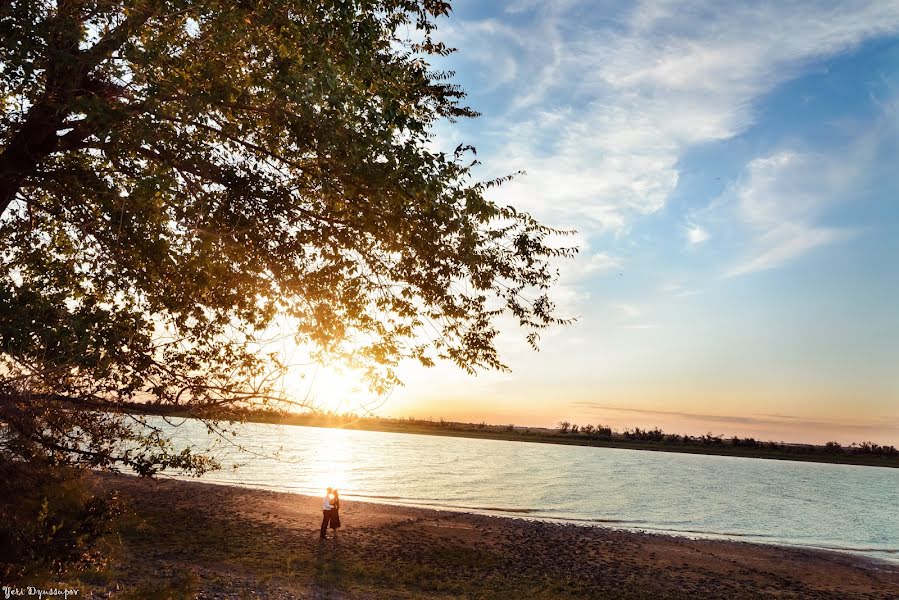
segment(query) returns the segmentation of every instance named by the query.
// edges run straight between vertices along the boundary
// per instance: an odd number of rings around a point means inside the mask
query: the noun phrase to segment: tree
[[[453,51],[433,38],[437,18],[450,14],[450,4],[437,0],[220,1],[216,0],[7,0],[0,3],[0,374],[0,450],[14,456],[101,467],[123,462],[146,476],[168,467],[200,472],[211,464],[191,454],[174,452],[162,431],[123,409],[138,401],[211,419],[236,418],[251,404],[285,402],[276,385],[285,364],[265,351],[264,338],[286,332],[318,362],[345,361],[365,370],[373,391],[384,391],[398,383],[394,368],[402,359],[415,359],[428,366],[445,359],[469,371],[506,368],[496,352],[497,318],[513,315],[535,348],[542,328],[561,322],[546,292],[557,276],[550,259],[572,255],[573,249],[553,246],[556,232],[513,208],[494,204],[485,193],[509,178],[476,181],[472,147],[461,145],[449,154],[431,148],[431,127],[439,120],[475,117],[447,72],[434,71],[427,61]]]

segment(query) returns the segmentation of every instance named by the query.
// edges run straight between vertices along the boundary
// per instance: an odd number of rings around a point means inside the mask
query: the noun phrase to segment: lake
[[[321,496],[327,486],[339,488],[342,498],[527,518],[591,524],[673,534],[834,549],[895,561],[899,560],[899,469],[545,444],[263,424],[238,425],[238,438],[210,436],[200,421],[175,420],[181,425],[170,429],[178,447],[215,445],[213,452],[224,468],[203,477],[202,481]]]

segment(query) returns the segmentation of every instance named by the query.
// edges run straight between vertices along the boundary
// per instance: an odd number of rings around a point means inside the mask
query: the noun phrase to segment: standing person
[[[338,490],[334,489],[333,491],[332,506],[330,521],[330,526],[336,536],[337,529],[341,526],[339,515],[340,502]]]
[[[332,511],[334,507],[331,503],[332,488],[328,487],[324,497],[322,506],[323,518],[320,531],[320,539],[325,539],[327,530],[331,520]]]

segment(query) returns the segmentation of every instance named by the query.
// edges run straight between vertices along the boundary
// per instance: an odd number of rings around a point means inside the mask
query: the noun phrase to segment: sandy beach
[[[706,540],[452,512],[344,500],[341,510],[343,527],[335,537],[319,541],[320,500],[313,497],[175,480],[145,480],[122,476],[102,476],[97,485],[119,491],[131,512],[113,549],[114,560],[107,570],[77,582],[83,597],[160,598],[563,598],[899,598],[899,564],[863,559],[848,554],[725,541]]]

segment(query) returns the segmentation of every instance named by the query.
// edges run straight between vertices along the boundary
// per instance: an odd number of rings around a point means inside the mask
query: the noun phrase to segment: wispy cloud
[[[805,253],[811,249],[847,239],[855,234],[853,230],[834,228],[820,228],[791,224],[785,224],[778,227],[762,237],[761,242],[766,248],[758,255],[733,267],[726,274],[729,278],[775,268]]]
[[[576,407],[609,411],[630,413],[653,416],[673,417],[717,423],[752,425],[782,425],[786,423],[793,424],[798,421],[807,426],[831,427],[836,426],[849,430],[867,431],[874,427],[869,423],[855,423],[846,419],[832,419],[810,418],[802,416],[777,414],[761,414],[753,416],[741,415],[726,415],[679,411],[657,410],[614,406],[598,402],[586,401],[576,401],[569,404]],[[891,428],[899,428],[899,419],[885,417],[879,420],[878,426],[885,426]]]
[[[847,239],[856,233],[853,229],[816,226],[813,221],[823,210],[843,197],[858,178],[860,170],[856,164],[828,156],[800,154],[795,152],[781,152],[751,161],[743,178],[738,182],[733,191],[741,217],[749,227],[757,233],[755,254],[727,271],[728,276],[742,275],[776,267],[816,247]]]
[[[513,61],[517,67],[502,67],[505,74],[514,73],[505,90],[515,98],[504,115],[493,117],[493,135],[499,146],[488,162],[503,172],[525,167],[529,175],[500,189],[499,194],[551,221],[578,222],[592,233],[626,234],[635,217],[660,211],[679,182],[678,162],[691,147],[735,136],[754,124],[753,101],[796,75],[808,61],[848,50],[867,38],[899,32],[899,4],[879,1],[844,3],[805,2],[739,6],[729,2],[653,2],[640,3],[628,12],[566,2],[543,5],[530,25],[504,26],[494,37],[462,23],[455,31],[458,46],[482,56],[487,69]],[[693,243],[702,243],[709,234],[700,228],[691,234]],[[533,4],[519,3],[515,10],[528,11]],[[820,236],[805,243],[820,242]]]
[[[583,269],[585,274],[597,274],[606,273],[617,270],[621,267],[622,263],[621,259],[613,256],[606,252],[598,252],[590,256],[584,264]]]
[[[870,181],[880,171],[895,163],[897,152],[895,145],[899,104],[895,98],[879,103],[880,114],[864,126],[854,125],[854,135],[846,143],[821,151],[782,150],[750,161],[738,181],[716,202],[713,211],[732,206],[739,220],[752,234],[752,247],[743,260],[728,269],[724,275],[732,277],[778,267],[816,248],[846,240],[860,233],[856,227],[824,225],[822,217],[831,209],[864,196]]]
[[[705,242],[710,238],[710,234],[702,227],[694,223],[691,223],[685,226],[685,232],[688,244],[691,246],[698,246]]]

